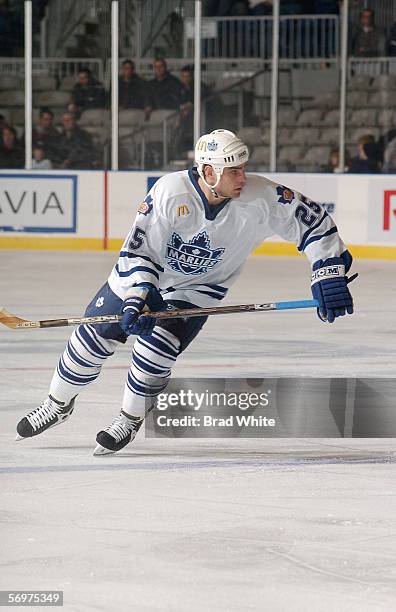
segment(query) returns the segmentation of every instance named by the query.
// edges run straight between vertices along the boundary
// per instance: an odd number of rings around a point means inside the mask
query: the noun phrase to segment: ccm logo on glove
[[[337,265],[335,266],[328,266],[320,268],[312,273],[311,280],[311,284],[313,284],[324,279],[337,278],[345,276],[345,265]]]
[[[349,269],[352,263],[352,257],[347,250],[339,257],[330,258],[324,261],[320,260],[314,264],[311,280],[311,287],[313,296],[319,303],[319,307],[316,312],[321,320],[333,323],[336,318],[348,314],[352,314],[354,310],[353,300],[348,287],[348,283],[352,281],[357,275],[348,278],[345,274]]]

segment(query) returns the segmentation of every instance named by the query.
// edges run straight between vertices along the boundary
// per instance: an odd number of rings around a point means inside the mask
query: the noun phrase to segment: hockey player
[[[247,146],[229,130],[216,130],[199,138],[195,150],[196,167],[164,176],[157,181],[139,208],[135,222],[123,245],[117,262],[108,278],[86,309],[86,316],[120,313],[124,316],[119,324],[82,325],[74,331],[54,373],[47,399],[17,424],[18,439],[35,436],[67,419],[72,413],[76,395],[97,378],[105,361],[129,335],[136,335],[131,364],[126,380],[121,410],[109,427],[97,434],[95,455],[117,452],[134,438],[157,395],[165,389],[175,361],[199,332],[208,317],[200,317],[156,320],[141,314],[146,303],[153,311],[176,307],[204,307],[219,304],[235,281],[251,251],[267,237],[277,234],[286,240],[295,242],[300,252],[304,252],[312,265],[312,291],[320,306],[318,313],[321,319],[332,323],[337,317],[353,313],[353,301],[347,285],[352,258],[339,236],[333,220],[321,206],[293,190],[256,175],[245,175],[245,168],[249,155]]]

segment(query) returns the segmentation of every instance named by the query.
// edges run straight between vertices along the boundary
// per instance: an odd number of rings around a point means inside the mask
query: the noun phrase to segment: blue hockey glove
[[[161,296],[158,290],[153,287],[137,286],[132,289],[129,296],[125,300],[122,307],[122,318],[120,325],[126,335],[151,335],[156,322],[155,318],[141,314],[145,305],[147,305],[151,311],[158,311],[166,309],[166,305]]]
[[[333,323],[337,317],[353,313],[353,300],[347,285],[356,278],[357,273],[350,278],[344,275],[349,269],[352,263],[352,257],[347,250],[341,257],[330,258],[324,261],[320,260],[314,264],[313,269],[311,286],[313,297],[320,303],[316,313],[322,321]]]

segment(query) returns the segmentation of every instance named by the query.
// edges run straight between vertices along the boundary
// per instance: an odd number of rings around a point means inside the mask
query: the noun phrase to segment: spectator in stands
[[[383,173],[396,173],[396,135],[387,145],[384,152],[383,159],[384,160],[383,167]]]
[[[44,148],[37,145],[33,147],[32,154],[33,154],[32,163],[32,169],[36,169],[45,170],[52,169],[52,163],[50,159],[46,158]]]
[[[181,89],[180,98],[180,108],[181,112],[186,111],[191,109],[194,101],[194,71],[193,66],[189,65],[185,65],[181,70],[180,75],[180,80],[182,85]],[[202,90],[202,95],[205,95]],[[201,86],[204,86],[203,82]]]
[[[5,115],[0,114],[0,146],[2,143],[2,133],[3,127],[5,127],[8,125],[5,117],[3,116]]]
[[[396,22],[394,22],[391,28],[388,43],[388,55],[393,57],[396,56]]]
[[[186,65],[181,69],[180,76],[180,80],[182,85],[180,93],[180,109],[182,113],[191,109],[194,101],[194,69],[192,65]],[[207,85],[203,82],[201,82],[201,98],[205,98],[209,93],[209,89]]]
[[[179,57],[183,56],[184,27],[184,20],[178,11],[174,10],[168,16],[168,22],[169,34],[166,38],[168,42],[167,48],[168,50],[168,55],[172,57]]]
[[[149,82],[151,102],[148,111],[155,109],[172,109],[176,110],[180,107],[182,84],[178,78],[174,76],[168,71],[166,62],[163,58],[158,58],[153,61],[153,66],[155,77]]]
[[[360,25],[352,38],[352,55],[356,57],[377,57],[385,54],[385,38],[383,33],[380,28],[376,27],[374,21],[374,11],[368,8],[362,11],[360,18]]]
[[[19,168],[24,168],[25,162],[24,148],[19,144],[16,131],[12,126],[4,126],[2,129],[2,143],[0,147],[0,168],[14,169]]]
[[[193,115],[194,93],[194,67],[191,65],[186,65],[181,69],[180,76],[182,87],[180,98],[180,122],[182,137],[187,145],[181,150],[186,150],[190,149],[193,138]],[[212,92],[210,87],[205,82],[201,82],[201,100],[205,107],[206,124],[211,129],[213,128],[224,120],[224,108],[220,99]]]
[[[358,145],[358,155],[352,159],[349,173],[380,173],[380,155],[378,150],[378,146],[373,135],[370,133],[359,138]]]
[[[61,167],[69,169],[91,169],[94,167],[95,153],[92,140],[89,133],[77,125],[76,119],[73,113],[67,112],[62,115],[62,135],[60,139],[60,146],[63,156]]]
[[[180,79],[182,86],[180,92],[180,103],[179,107],[180,111],[178,129],[175,144],[175,153],[178,154],[184,153],[192,148],[194,135],[193,132],[193,124],[194,114],[193,110],[194,98],[194,70],[192,65],[186,65],[181,70],[180,75]],[[204,99],[208,94],[208,88],[205,83],[201,83],[201,99]]]
[[[68,107],[68,111],[73,113],[79,117],[84,110],[96,108],[104,108],[106,104],[106,93],[102,84],[94,78],[90,69],[88,68],[82,68],[78,74],[78,81],[73,88],[71,96],[71,101]]]
[[[340,166],[339,159],[339,149],[332,149],[329,156],[328,164],[323,168],[323,172],[330,173],[337,173],[348,172],[350,164],[349,160],[349,156],[347,151],[345,157],[345,165],[344,169],[340,169],[339,164]]]
[[[54,126],[54,115],[52,111],[49,107],[44,107],[40,109],[39,116],[39,120],[37,126],[32,131],[32,143],[33,147],[38,147],[44,149],[44,157],[50,159],[55,164],[59,163],[62,157],[59,146],[60,133]]]
[[[391,128],[391,129],[381,135],[378,140],[377,145],[381,163],[385,160],[384,159],[385,151],[391,141],[395,138],[396,138],[396,128]]]
[[[135,69],[135,63],[131,60],[127,59],[122,63],[121,72],[119,79],[119,107],[123,109],[131,108],[138,109],[147,109],[150,105],[148,91],[148,86],[147,82],[136,74]]]

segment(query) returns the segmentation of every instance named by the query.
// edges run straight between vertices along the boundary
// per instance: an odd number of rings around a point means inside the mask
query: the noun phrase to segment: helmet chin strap
[[[202,180],[211,192],[213,196],[217,198],[224,197],[219,191],[216,191],[216,188],[221,180],[222,172],[218,172],[214,170],[217,179],[214,185],[210,185],[205,179],[203,168],[198,168],[198,172]]]

